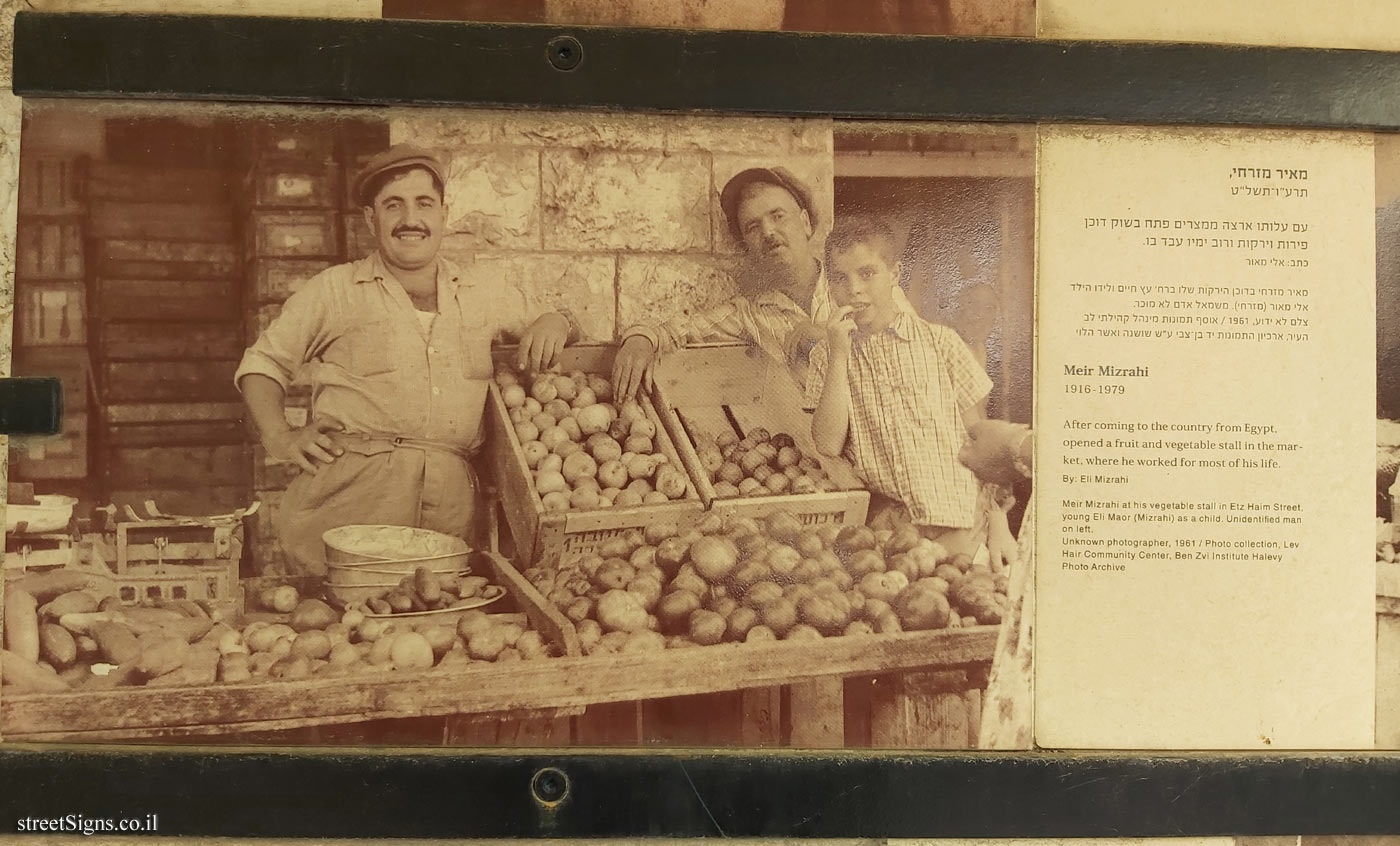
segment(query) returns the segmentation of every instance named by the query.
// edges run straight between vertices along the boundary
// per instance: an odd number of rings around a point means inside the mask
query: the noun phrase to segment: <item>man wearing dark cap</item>
[[[752,296],[740,296],[700,313],[659,324],[640,324],[627,328],[615,362],[613,377],[620,395],[626,396],[650,381],[652,367],[659,356],[688,344],[721,341],[748,341],[790,367],[800,381],[807,354],[820,338],[833,306],[820,258],[820,245],[814,236],[819,220],[808,188],[783,167],[746,169],[732,177],[721,191],[720,203],[732,235],[743,247],[754,280]],[[911,308],[902,294],[896,297],[902,308]]]
[[[378,248],[366,258],[331,268],[312,278],[286,301],[280,314],[246,352],[234,377],[269,456],[303,469],[285,492],[276,523],[290,573],[324,574],[323,532],[347,524],[414,525],[464,538],[470,531],[476,510],[477,482],[470,461],[483,442],[482,418],[492,366],[490,343],[505,336],[519,339],[518,366],[549,366],[563,346],[581,335],[572,315],[554,311],[532,319],[530,305],[519,290],[479,284],[438,254],[446,222],[443,167],[430,152],[401,144],[371,159],[353,187]],[[308,377],[313,389],[313,418],[306,427],[290,427],[283,411],[286,390],[298,376]]]

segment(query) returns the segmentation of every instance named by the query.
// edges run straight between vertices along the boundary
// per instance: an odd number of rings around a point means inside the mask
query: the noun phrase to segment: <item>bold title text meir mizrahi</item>
[[[1132,377],[1149,377],[1149,368],[1141,365],[1129,368],[1106,365],[1082,364],[1083,365],[1065,364],[1065,375],[1070,376]]]

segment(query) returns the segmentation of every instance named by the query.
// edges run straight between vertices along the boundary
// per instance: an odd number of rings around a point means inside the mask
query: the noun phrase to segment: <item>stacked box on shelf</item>
[[[352,194],[354,178],[374,155],[390,147],[389,125],[382,122],[347,121],[340,127],[339,152],[346,176],[340,196],[341,214],[341,228],[346,260],[356,260],[372,252],[375,246],[360,204]]]
[[[40,482],[42,492],[49,492],[62,480],[82,480],[88,475],[89,444],[88,401],[89,360],[86,348],[89,310],[84,275],[84,208],[79,187],[84,163],[76,158],[43,155],[25,158],[20,167],[15,272],[13,371],[15,376],[58,377],[62,381],[65,409],[60,433],[51,436],[16,438],[11,443],[11,479]]]
[[[260,123],[241,149],[247,222],[242,249],[248,272],[245,301],[244,345],[252,344],[281,311],[281,304],[313,276],[343,259],[338,206],[344,179],[337,152],[336,123],[326,121]],[[295,475],[294,466],[270,461],[250,423],[244,434],[249,443],[248,464],[256,499],[263,503],[252,528],[250,547],[253,570],[265,574],[280,573],[282,556],[273,521],[282,491]],[[310,421],[311,405],[310,385],[298,380],[285,398],[287,424],[298,427]]]
[[[743,345],[713,345],[681,349],[663,358],[655,370],[656,392],[660,415],[707,507],[714,512],[759,518],[780,510],[789,511],[805,524],[864,524],[869,506],[869,494],[846,460],[819,456],[811,437],[811,416],[803,411],[803,397],[787,370],[762,352]],[[803,456],[816,459],[837,490],[728,498],[718,498],[709,474],[696,451],[696,439],[715,440],[726,434],[739,438],[758,428],[791,436]]]
[[[630,529],[642,529],[655,522],[673,523],[687,529],[703,517],[704,507],[692,479],[688,479],[685,497],[662,504],[561,511],[545,510],[534,484],[534,479],[498,385],[491,383],[485,415],[486,445],[489,466],[499,493],[506,520],[523,566],[555,561],[565,553],[592,552],[608,540]],[[605,345],[584,345],[565,348],[560,354],[559,365],[563,372],[575,370],[609,376],[616,348]],[[671,440],[649,398],[642,397],[641,406],[656,426],[655,447],[672,461],[681,464],[682,457]],[[515,349],[497,350],[497,361],[513,361]]]
[[[231,379],[243,349],[239,284],[238,223],[231,190],[233,174],[221,168],[172,168],[149,165],[100,163],[92,166],[88,185],[90,234],[95,265],[92,347],[102,407],[102,479],[107,497],[122,504],[153,499],[164,509],[186,513],[213,513],[245,506],[250,497],[242,407]]]

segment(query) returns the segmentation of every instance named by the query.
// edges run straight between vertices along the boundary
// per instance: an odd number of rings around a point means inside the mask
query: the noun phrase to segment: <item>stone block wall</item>
[[[437,151],[447,167],[448,231],[442,252],[483,281],[517,287],[543,311],[563,305],[575,310],[590,338],[611,341],[632,322],[668,318],[701,309],[732,296],[742,281],[743,263],[719,206],[719,191],[732,175],[747,167],[782,165],[810,184],[822,232],[829,228],[833,205],[832,124],[827,120],[455,110],[398,113],[390,123],[393,143],[410,141]]]

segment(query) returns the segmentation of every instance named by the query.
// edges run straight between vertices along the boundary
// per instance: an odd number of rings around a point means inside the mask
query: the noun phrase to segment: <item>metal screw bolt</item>
[[[548,42],[546,54],[549,63],[556,69],[562,71],[569,71],[577,68],[583,59],[583,48],[578,39],[572,36],[565,35],[555,37]]]
[[[539,802],[552,804],[557,803],[566,797],[569,791],[569,782],[567,777],[561,770],[551,767],[546,767],[536,772],[532,780],[532,789],[535,797]]]

